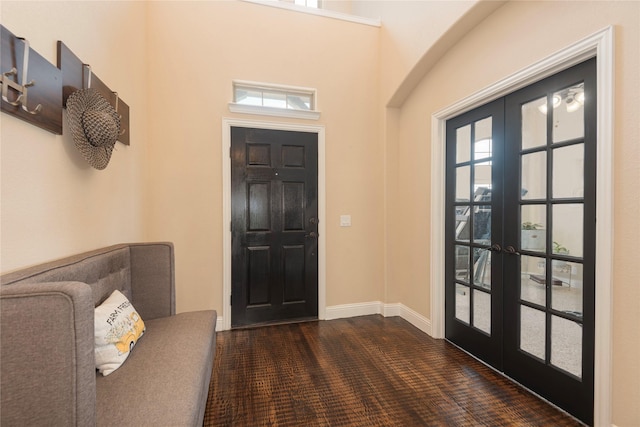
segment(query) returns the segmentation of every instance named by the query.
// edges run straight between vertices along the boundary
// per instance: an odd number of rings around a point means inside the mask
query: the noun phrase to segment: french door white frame
[[[613,183],[613,157],[614,135],[613,125],[614,91],[614,29],[610,26],[432,115],[431,180],[431,319],[432,337],[444,339],[445,321],[445,254],[442,250],[445,244],[445,161],[446,121],[452,118],[593,57],[597,57],[597,103],[596,230],[595,320],[594,425],[611,425],[611,348],[613,261],[613,222],[614,206]]]
[[[325,127],[320,125],[310,126],[237,119],[223,118],[222,123],[222,189],[223,219],[222,223],[223,265],[223,312],[221,330],[231,330],[231,232],[230,228],[231,220],[231,160],[230,156],[231,140],[231,127],[239,127],[316,133],[318,137],[318,274],[318,319],[325,319],[326,315],[326,223],[325,219],[326,203],[326,178]]]

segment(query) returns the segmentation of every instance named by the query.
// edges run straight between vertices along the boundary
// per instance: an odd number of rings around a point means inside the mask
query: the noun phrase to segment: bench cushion
[[[141,426],[146,425],[202,425],[215,352],[215,328],[217,316],[215,311],[210,310],[176,314],[178,315],[145,321],[146,331],[137,344],[124,364],[109,376],[96,375],[97,425]]]

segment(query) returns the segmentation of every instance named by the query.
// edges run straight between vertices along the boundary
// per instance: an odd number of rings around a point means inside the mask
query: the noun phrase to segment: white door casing
[[[231,232],[230,228],[231,220],[231,160],[230,156],[231,138],[231,127],[246,127],[262,129],[317,133],[318,137],[318,217],[319,221],[318,228],[318,319],[325,319],[326,313],[326,225],[325,219],[326,203],[325,167],[326,163],[325,144],[325,127],[320,125],[299,125],[227,118],[222,119],[222,189],[223,219],[222,223],[223,267],[223,303],[222,324],[220,330],[231,330]]]

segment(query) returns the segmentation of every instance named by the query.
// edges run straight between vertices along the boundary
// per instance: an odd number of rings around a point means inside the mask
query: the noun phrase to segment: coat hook
[[[87,84],[87,88],[90,88],[91,86],[91,82],[92,70],[90,64],[81,64],[84,66],[82,75],[83,83],[83,90],[84,88],[84,75],[85,77],[84,68],[85,68],[87,68],[89,73],[88,75]]]
[[[118,112],[119,99],[118,92],[114,91],[113,92],[115,95],[115,110],[117,114]],[[126,131],[126,129],[122,128],[119,135],[122,136]],[[122,115],[120,114],[118,114],[119,117],[122,122]]]
[[[13,76],[17,77],[17,69],[14,67],[8,72],[3,73],[0,77],[2,85],[2,99],[6,102],[14,106],[21,106],[23,110],[32,115],[38,114],[42,109],[42,105],[38,104],[34,110],[28,110],[27,101],[28,88],[35,85],[35,81],[33,80],[27,82],[28,76],[29,55],[30,47],[28,40],[23,38],[19,38],[24,44],[23,64],[21,85],[14,81]],[[8,91],[9,87],[18,92],[19,94],[15,101],[10,101],[8,98]]]

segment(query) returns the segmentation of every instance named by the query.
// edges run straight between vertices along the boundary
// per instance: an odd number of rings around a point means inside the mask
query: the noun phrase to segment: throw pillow
[[[96,367],[105,377],[121,366],[127,358],[138,340],[143,334],[146,328],[143,321],[130,302],[120,291],[115,290],[101,305],[95,308],[95,359]]]

